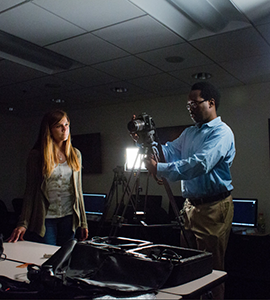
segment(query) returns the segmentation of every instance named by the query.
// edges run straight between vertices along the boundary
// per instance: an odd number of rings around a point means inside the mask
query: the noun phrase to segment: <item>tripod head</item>
[[[120,183],[125,181],[127,180],[124,173],[124,167],[122,166],[117,166],[117,167],[113,169],[114,175],[114,181],[116,181]]]

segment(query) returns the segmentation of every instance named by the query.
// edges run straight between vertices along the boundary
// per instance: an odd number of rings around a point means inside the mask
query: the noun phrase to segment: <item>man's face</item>
[[[191,118],[195,123],[205,123],[209,121],[210,113],[210,109],[209,100],[211,99],[203,99],[201,96],[201,91],[199,90],[192,90],[188,96],[187,107],[188,110]]]

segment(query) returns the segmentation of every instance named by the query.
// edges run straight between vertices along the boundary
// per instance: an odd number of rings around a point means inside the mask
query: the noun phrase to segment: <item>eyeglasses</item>
[[[206,101],[207,101],[209,100],[205,100],[199,101],[194,100],[192,101],[188,101],[187,105],[186,106],[187,109],[194,108],[194,109],[198,107],[198,105]]]

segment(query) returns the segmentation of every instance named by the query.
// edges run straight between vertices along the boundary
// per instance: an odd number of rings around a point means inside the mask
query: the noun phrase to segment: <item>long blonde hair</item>
[[[42,175],[47,178],[50,177],[55,167],[55,164],[58,163],[58,159],[56,155],[56,148],[52,138],[51,129],[54,125],[61,121],[65,116],[70,124],[70,120],[66,112],[61,110],[54,110],[44,115],[41,124],[38,138],[35,144],[34,149],[40,150],[42,161]],[[65,142],[65,155],[67,160],[67,164],[71,167],[73,171],[79,171],[81,167],[80,161],[78,157],[74,148],[71,143],[71,135],[69,134],[68,138]]]

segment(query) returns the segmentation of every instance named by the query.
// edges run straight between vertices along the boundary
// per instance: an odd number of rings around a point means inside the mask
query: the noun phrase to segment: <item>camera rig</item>
[[[132,169],[130,173],[129,179],[126,179],[122,172],[120,185],[123,184],[123,193],[120,202],[117,201],[116,207],[112,219],[112,227],[110,235],[115,236],[119,227],[129,224],[124,224],[125,220],[125,216],[127,208],[130,202],[134,210],[135,218],[144,226],[152,226],[145,223],[145,211],[137,211],[136,207],[138,195],[141,190],[140,179],[142,160],[140,162],[140,167],[135,171],[135,166],[138,159],[141,154],[145,157],[149,157],[153,158],[158,162],[165,162],[161,145],[160,145],[156,130],[155,124],[152,117],[146,113],[143,113],[128,123],[127,127],[130,133],[133,137],[136,136],[136,141],[139,145],[139,150]],[[160,180],[155,178],[158,183],[164,185],[166,191],[171,205],[175,215],[176,219],[187,245],[189,245],[189,243],[183,227],[184,223],[184,218],[176,204],[172,191],[168,182],[164,177]],[[148,189],[150,173],[148,171],[145,198],[145,208],[148,193]],[[113,185],[109,194],[111,199],[115,190],[115,183],[120,184],[114,179]],[[133,176],[136,176],[134,186],[130,188],[130,183]],[[125,202],[125,196],[128,195],[128,201]],[[166,226],[166,224],[162,224],[161,226]],[[123,213],[120,215],[120,210]],[[152,225],[156,227],[158,225]],[[135,193],[135,199],[134,196],[134,191]]]
[[[164,160],[160,143],[157,135],[156,128],[155,124],[151,116],[144,112],[136,118],[128,123],[127,127],[131,135],[138,137],[136,141],[140,146],[140,154],[144,154],[144,155],[149,157],[153,156],[157,161]],[[159,156],[162,155],[163,159]]]

